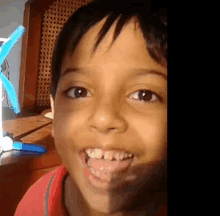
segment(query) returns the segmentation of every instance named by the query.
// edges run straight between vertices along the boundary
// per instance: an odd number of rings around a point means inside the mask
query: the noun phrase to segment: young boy
[[[154,14],[149,12],[149,4],[146,0],[142,5],[134,4],[130,1],[103,0],[94,2],[77,10],[68,20],[58,38],[54,53],[52,65],[52,92],[51,103],[53,115],[53,127],[52,132],[58,152],[64,164],[52,172],[47,174],[31,187],[17,208],[15,216],[39,216],[43,215],[54,216],[63,215],[78,216],[139,216],[166,215],[166,189],[167,153],[167,29],[166,20],[162,13],[158,12]]]

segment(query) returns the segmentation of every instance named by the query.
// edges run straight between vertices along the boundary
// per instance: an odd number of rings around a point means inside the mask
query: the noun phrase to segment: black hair
[[[111,27],[114,22],[118,19],[113,38],[112,45],[119,35],[122,29],[134,16],[137,20],[146,42],[146,48],[148,49],[149,53],[154,60],[163,66],[167,66],[167,15],[166,8],[158,6],[157,4],[154,10],[150,0],[96,0],[84,6],[75,11],[65,24],[57,39],[53,53],[52,64],[51,94],[55,99],[56,90],[60,77],[62,60],[67,52],[74,52],[74,50],[88,30],[104,18],[107,17],[106,21],[97,36],[97,40],[94,46],[94,52]],[[155,3],[159,3],[156,0]]]

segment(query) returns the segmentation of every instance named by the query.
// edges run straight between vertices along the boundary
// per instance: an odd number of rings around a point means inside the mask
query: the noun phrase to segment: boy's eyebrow
[[[165,73],[155,70],[141,69],[136,69],[134,70],[138,72],[136,72],[131,76],[135,76],[148,75],[150,74],[162,76],[166,81],[167,79],[167,75]]]
[[[167,75],[162,72],[154,70],[140,69],[134,69],[134,70],[139,72],[135,72],[132,76],[138,76],[150,74],[162,76],[163,78],[167,80]],[[62,77],[69,73],[84,73],[82,72],[84,71],[79,68],[68,68],[61,74],[61,78]]]
[[[80,68],[68,68],[61,74],[61,78],[62,77],[71,72],[76,73],[80,73],[78,72],[82,73],[82,69],[81,71]]]

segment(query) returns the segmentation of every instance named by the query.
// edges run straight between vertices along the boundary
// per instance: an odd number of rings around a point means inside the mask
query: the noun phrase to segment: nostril
[[[94,126],[90,126],[91,130],[94,132],[98,131],[96,130],[98,129]]]
[[[100,131],[101,132],[106,132],[115,131],[118,129],[115,127],[109,127],[111,128],[105,127],[107,128],[103,127],[99,127],[99,128],[94,126],[90,126],[91,130],[94,132]]]
[[[109,128],[108,131],[116,131],[118,129],[116,128]]]
[[[108,129],[110,130],[115,130],[116,128],[115,127],[111,127],[111,128]]]

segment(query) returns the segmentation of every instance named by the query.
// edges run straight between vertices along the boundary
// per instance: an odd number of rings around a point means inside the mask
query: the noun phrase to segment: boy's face
[[[137,192],[146,187],[148,192],[153,181],[166,170],[167,126],[167,82],[166,78],[167,70],[152,59],[146,49],[146,45],[139,28],[135,28],[133,20],[126,26],[111,48],[107,50],[112,40],[115,25],[110,30],[99,46],[94,55],[91,54],[97,35],[105,20],[92,27],[77,47],[74,53],[65,56],[62,67],[61,76],[58,86],[55,101],[54,110],[53,134],[55,141],[56,147],[62,160],[67,168],[71,177],[78,187],[86,201],[92,209],[102,212],[111,213],[123,211],[126,204],[138,199]],[[109,156],[116,152],[123,155],[123,151],[130,154],[127,159],[112,161],[108,158],[104,159],[91,159],[92,155],[89,159],[90,167],[85,161],[86,154],[85,150],[98,148],[105,152],[109,150]],[[150,194],[145,192],[145,197],[141,196],[142,199],[150,200]],[[92,174],[92,170],[96,172],[96,177]],[[73,87],[82,87],[77,89]]]

